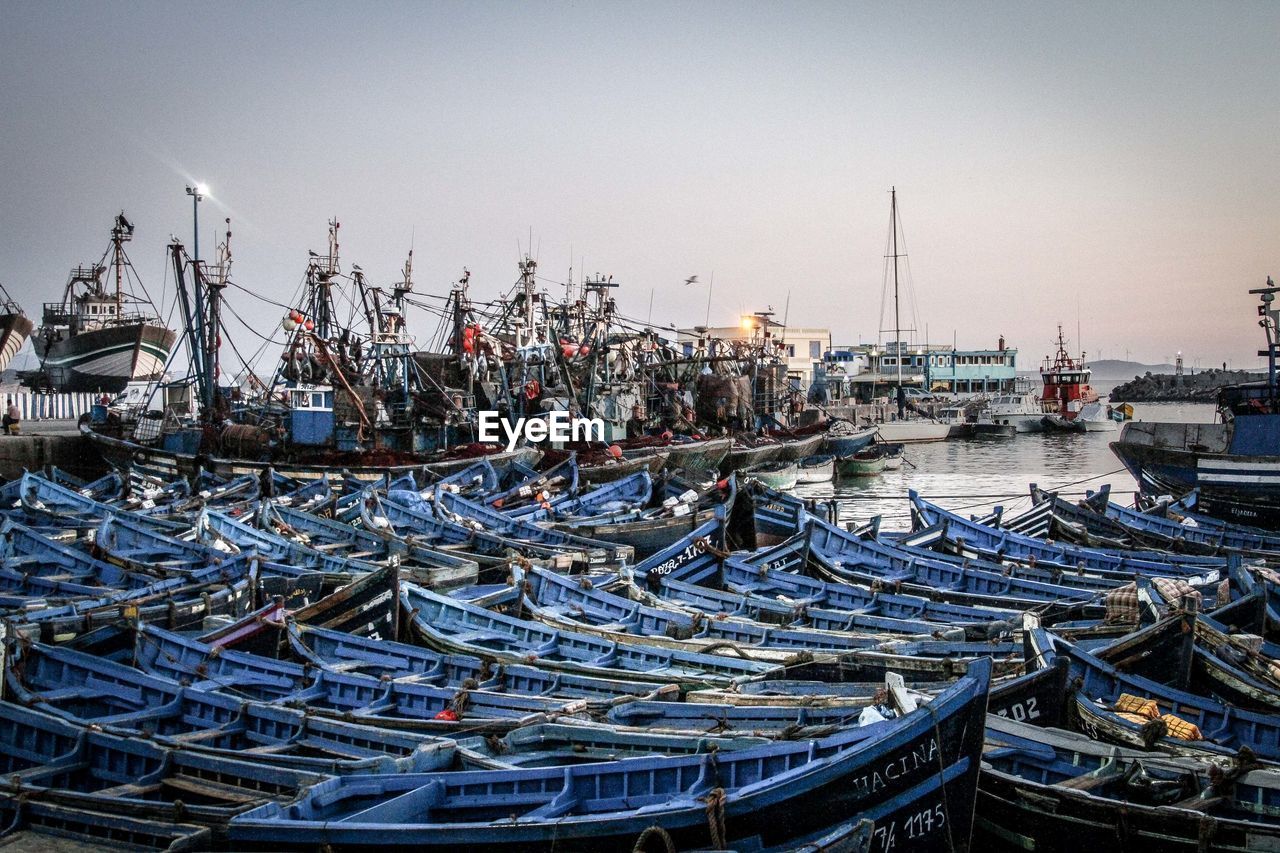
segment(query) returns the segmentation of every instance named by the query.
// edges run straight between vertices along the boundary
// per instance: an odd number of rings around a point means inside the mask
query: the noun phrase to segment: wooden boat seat
[[[437,780],[418,788],[412,789],[396,796],[384,799],[367,808],[341,818],[345,822],[375,823],[384,822],[392,823],[405,820],[407,815],[412,815],[414,819],[425,823],[430,820],[430,812],[432,808],[441,804],[445,798],[445,784]],[[314,799],[318,805],[326,805],[328,798],[318,794]]]
[[[247,791],[232,785],[215,782],[201,778],[178,774],[164,779],[161,784],[165,788],[233,804],[247,804],[262,801],[265,797],[264,793]]]
[[[68,700],[92,700],[108,697],[121,704],[136,708],[144,708],[146,704],[137,690],[130,690],[112,682],[96,682],[91,680],[85,684],[72,686],[39,693],[39,698],[46,702],[56,703]]]
[[[490,642],[504,642],[510,640],[510,635],[502,632],[484,629],[467,629],[469,630],[450,631],[449,638],[457,642],[467,644]]]
[[[565,605],[556,605],[548,609],[555,613],[614,630],[634,630],[636,623],[630,619],[618,619],[614,612],[594,605],[573,603]]]

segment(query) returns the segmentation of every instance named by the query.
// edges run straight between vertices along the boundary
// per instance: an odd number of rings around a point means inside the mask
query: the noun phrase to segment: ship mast
[[[112,251],[112,262],[115,274],[115,289],[116,317],[118,321],[123,315],[123,285],[124,267],[127,260],[124,253],[123,244],[131,240],[134,227],[121,212],[116,218],[115,223],[111,231]]]
[[[899,297],[899,258],[897,236],[898,220],[896,210],[896,187],[892,187],[891,192],[891,255],[893,262],[895,331],[895,355],[897,378],[897,405],[899,418],[904,416],[904,396],[902,386],[902,354]]]

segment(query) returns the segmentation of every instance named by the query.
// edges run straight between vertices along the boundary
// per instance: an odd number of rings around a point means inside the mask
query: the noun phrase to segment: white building
[[[800,387],[805,388],[812,382],[814,362],[819,362],[832,346],[831,330],[814,327],[786,327],[772,319],[768,311],[752,315],[743,315],[738,326],[684,329],[679,331],[677,343],[687,358],[693,356],[701,341],[710,340],[751,342],[770,346],[773,351],[786,359],[788,376],[799,383]]]

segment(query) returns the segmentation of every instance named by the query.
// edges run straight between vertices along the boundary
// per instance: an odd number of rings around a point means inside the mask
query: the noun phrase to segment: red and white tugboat
[[[1114,431],[1116,426],[1109,409],[1090,385],[1091,369],[1085,365],[1083,352],[1079,359],[1071,358],[1066,349],[1066,342],[1059,324],[1056,354],[1051,363],[1047,356],[1041,368],[1043,385],[1041,403],[1044,414],[1043,423],[1046,430],[1082,432],[1089,431]]]

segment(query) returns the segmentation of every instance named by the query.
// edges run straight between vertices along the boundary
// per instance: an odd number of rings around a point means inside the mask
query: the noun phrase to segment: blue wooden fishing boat
[[[615,544],[541,526],[505,515],[500,511],[466,499],[456,494],[436,488],[429,503],[418,492],[392,491],[388,492],[388,500],[421,512],[435,511],[441,518],[448,520],[464,520],[481,524],[485,529],[494,531],[510,539],[533,543],[567,552],[581,553],[592,565],[616,565],[633,559],[634,551],[629,545]]]
[[[519,849],[554,844],[567,849],[630,850],[648,827],[658,823],[676,845],[732,844],[744,837],[778,845],[866,814],[895,838],[911,834],[919,849],[941,849],[969,836],[989,672],[980,665],[922,709],[880,723],[842,730],[820,740],[779,742],[721,753],[636,759],[562,767],[332,779],[312,787],[302,798],[288,805],[268,804],[237,817],[229,830],[232,842],[275,845],[361,844],[376,836],[378,845],[435,848],[465,844],[491,849]],[[933,823],[916,818],[927,811]]]
[[[475,582],[479,573],[478,562],[441,548],[433,548],[419,542],[388,537],[329,518],[301,511],[273,500],[261,503],[256,519],[259,527],[284,537],[304,538],[309,547],[343,558],[383,563],[396,559],[404,576],[431,588],[442,589]]]
[[[372,714],[431,720],[446,711],[452,712],[439,720],[456,722],[465,718],[526,718],[534,714],[573,713],[582,706],[554,697],[539,697],[507,690],[482,690],[465,684],[457,688],[438,687],[414,680],[384,682],[372,677],[335,671],[311,673],[308,666],[230,650],[219,649],[152,626],[140,628],[134,662],[146,672],[176,681],[191,681],[194,686],[223,691],[234,690],[261,701],[305,702],[308,706],[352,715],[350,719],[363,722]]]
[[[1272,668],[1278,662],[1261,648],[1255,649],[1241,641],[1233,641],[1225,625],[1191,610],[1182,610],[1158,622],[1135,631],[1103,647],[1091,650],[1096,657],[1128,674],[1142,676],[1176,688],[1229,703],[1235,707],[1274,713],[1280,712],[1280,682]]]
[[[954,546],[956,537],[963,538],[962,549],[981,549],[979,556],[999,554],[1004,558],[1017,557],[1027,558],[1034,557],[1040,562],[1048,561],[1068,566],[1124,571],[1171,574],[1182,568],[1182,573],[1197,573],[1226,568],[1227,559],[1219,557],[1177,555],[1160,552],[1096,549],[1046,542],[984,525],[945,510],[921,498],[913,489],[909,493],[914,515],[920,527],[944,527],[943,536]]]
[[[101,812],[43,802],[18,794],[7,794],[0,790],[0,822],[5,828],[5,836],[18,850],[23,847],[60,849],[70,839],[96,845],[110,845],[112,849],[159,850],[204,850],[213,843],[212,833],[208,828],[189,823],[132,818],[112,812]]]
[[[360,637],[310,625],[290,623],[289,638],[296,659],[337,671],[387,678],[413,677],[415,681],[436,686],[458,688],[472,680],[476,689],[519,692],[530,695],[587,700],[589,705],[605,707],[637,697],[657,698],[678,693],[678,686],[612,677],[598,677],[543,669],[531,664],[501,664],[487,658],[440,652],[410,644]]]
[[[505,769],[565,766],[658,755],[696,755],[758,746],[768,743],[767,738],[750,736],[695,736],[625,730],[602,726],[572,725],[561,723],[545,723],[514,730],[502,736],[460,738],[457,742],[457,750],[462,761],[471,766],[486,769]]]
[[[1171,518],[1178,521],[1189,519],[1201,526],[1225,530],[1248,538],[1258,538],[1268,545],[1261,550],[1273,550],[1272,544],[1280,541],[1280,535],[1272,531],[1243,522],[1224,520],[1199,511],[1199,489],[1189,492],[1180,499],[1170,502],[1164,496],[1155,498],[1144,495],[1137,496],[1136,503],[1148,513]]]
[[[1258,756],[1270,760],[1280,757],[1280,716],[1243,710],[1145,678],[1120,672],[1116,667],[1040,628],[1033,628],[1026,633],[1026,641],[1031,644],[1027,660],[1040,668],[1051,667],[1060,655],[1068,660],[1073,687],[1070,701],[1079,726],[1092,737],[1145,748],[1157,747],[1176,754],[1210,753],[1232,755],[1245,746]],[[1201,738],[1192,740],[1170,736],[1168,725],[1141,724],[1122,716],[1114,709],[1122,694],[1154,700],[1161,716],[1170,714],[1197,727]]]
[[[554,518],[559,519],[590,518],[603,515],[643,509],[653,497],[653,477],[646,471],[642,471],[609,483],[602,484],[583,493],[563,492],[557,495],[547,496],[543,499],[517,502],[506,501],[500,504],[493,501],[485,501],[489,505],[501,509],[503,513],[516,518],[538,521]]]
[[[823,447],[825,451],[834,455],[838,458],[844,458],[852,455],[872,443],[878,432],[879,427],[875,425],[859,428],[850,421],[836,420],[831,423],[824,437]]]
[[[583,497],[583,510],[599,510],[598,515],[564,519],[557,508],[552,508],[559,519],[556,523],[559,528],[574,531],[592,538],[625,543],[633,547],[636,559],[643,559],[667,547],[716,515],[720,508],[733,508],[738,488],[735,474],[704,489],[698,489],[677,478],[670,479],[653,499],[659,505],[637,512],[611,511],[607,505],[597,503],[594,507],[586,504],[587,495]]]
[[[7,793],[75,808],[142,819],[187,821],[210,826],[224,825],[232,815],[274,799],[289,800],[306,787],[324,780],[324,775],[253,761],[235,759],[203,751],[172,748],[153,741],[74,726],[58,718],[6,703],[0,703],[0,741],[4,746],[0,767],[5,774]]]
[[[577,494],[579,487],[579,473],[576,455],[571,454],[568,458],[543,472],[517,464],[510,467],[506,479],[514,481],[492,489],[486,494],[476,496],[485,505],[508,510],[548,502],[557,497],[571,497]],[[448,484],[434,484],[436,489]]]
[[[103,626],[140,618],[149,620],[173,629],[185,629],[201,625],[206,618],[218,616],[239,617],[252,605],[254,592],[252,572],[257,564],[256,558],[241,556],[185,576],[159,580],[147,586],[105,593],[97,597],[87,597],[62,605],[6,614],[9,636],[48,642],[63,641]]]
[[[365,529],[378,534],[422,543],[434,548],[454,549],[477,561],[482,569],[506,565],[513,555],[521,555],[533,559],[554,559],[563,555],[572,561],[575,551],[566,552],[550,545],[509,538],[487,530],[482,522],[474,519],[461,523],[438,518],[432,506],[418,508],[382,498],[372,491],[366,491],[356,503],[356,513]],[[415,504],[421,505],[421,499],[415,499]],[[586,555],[580,555],[584,564]]]
[[[155,528],[179,532],[187,527],[180,522],[146,518],[143,514],[117,508],[28,472],[23,475],[19,489],[19,498],[23,511],[40,524],[64,527],[94,527],[109,515],[121,518],[150,522]]]
[[[810,521],[810,556],[822,573],[837,581],[888,585],[890,589],[928,595],[938,593],[950,602],[994,606],[1034,607],[1036,603],[1070,601],[1083,602],[1093,600],[1099,593],[1122,585],[1122,580],[1108,580],[1094,576],[1061,576],[1058,582],[1034,579],[1035,571],[1021,572],[975,568],[949,561],[898,552],[891,545],[861,538],[834,526],[814,519]]]
[[[318,774],[421,772],[448,768],[455,762],[455,742],[322,717],[296,709],[257,703],[246,703],[236,697],[184,689],[180,702],[129,725],[90,726],[0,701],[0,740],[11,763],[4,770],[12,773],[14,756],[32,763],[34,750],[50,750],[49,739],[79,741],[91,730],[103,730],[120,735],[146,735],[147,739],[163,746]]]
[[[427,591],[409,584],[401,585],[401,604],[410,616],[409,625],[418,638],[437,649],[475,655],[486,655],[511,663],[536,663],[542,667],[606,677],[622,672],[637,680],[706,685],[723,684],[776,671],[778,665],[673,649],[660,649],[645,645],[642,638],[633,643],[612,641],[576,632],[559,630],[534,622],[494,612]]]
[[[230,549],[254,552],[267,559],[284,562],[299,568],[340,576],[356,572],[372,572],[380,567],[375,563],[331,554],[324,550],[310,547],[298,541],[257,527],[245,520],[211,510],[203,510],[193,524],[198,538],[210,550]]]
[[[786,663],[794,659],[797,652],[834,655],[857,649],[879,648],[879,638],[842,631],[825,632],[813,629],[785,627],[732,618],[708,618],[705,613],[658,606],[648,606],[607,590],[616,578],[598,578],[596,583],[536,568],[517,574],[517,583],[523,582],[526,612],[551,626],[590,633],[610,639],[633,640],[660,647],[732,654],[754,660],[770,660]]]
[[[1280,801],[1280,773],[1244,759],[1224,765],[1201,760],[1171,757],[1100,743],[1080,734],[989,717],[979,790],[975,840],[994,845],[1013,843],[1030,849],[1065,852],[1091,848],[1102,849],[1114,846],[1118,827],[1123,829],[1126,841],[1149,849],[1194,851],[1266,849],[1280,839],[1280,824],[1275,817]]]
[[[1104,488],[1096,492],[1089,492],[1083,503],[1090,509],[1120,524],[1126,529],[1139,531],[1157,542],[1168,542],[1172,550],[1198,549],[1194,552],[1207,554],[1240,553],[1273,561],[1280,560],[1280,536],[1240,531],[1225,524],[1203,526],[1193,521],[1187,523],[1115,504],[1109,500],[1109,489]]]

